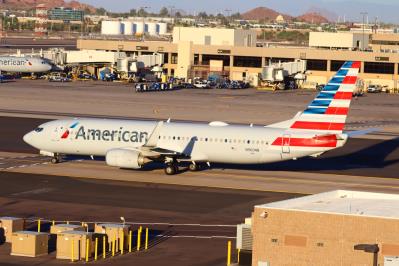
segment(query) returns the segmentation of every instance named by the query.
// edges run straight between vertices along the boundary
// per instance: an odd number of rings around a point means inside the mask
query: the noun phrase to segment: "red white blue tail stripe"
[[[360,62],[354,61],[347,61],[317,96],[309,105],[305,111],[299,116],[295,120],[291,127],[292,130],[321,131],[331,133],[342,133],[344,128],[350,105],[352,98],[353,92],[356,86],[360,66]]]

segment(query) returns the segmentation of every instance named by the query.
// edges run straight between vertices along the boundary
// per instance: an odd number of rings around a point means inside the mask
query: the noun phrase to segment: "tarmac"
[[[121,215],[136,226],[142,224],[159,231],[162,239],[147,252],[126,255],[95,264],[117,264],[159,265],[160,261],[175,265],[225,265],[227,240],[234,240],[235,225],[251,215],[254,205],[336,189],[347,189],[399,193],[399,142],[398,95],[372,94],[354,100],[348,120],[347,130],[356,130],[378,126],[379,132],[365,138],[350,139],[345,147],[326,154],[319,158],[305,158],[300,160],[270,164],[245,166],[216,164],[200,172],[188,172],[183,165],[179,175],[165,176],[160,164],[152,164],[139,171],[117,169],[106,166],[102,157],[91,160],[87,158],[70,157],[60,164],[54,165],[22,141],[22,136],[40,124],[52,119],[77,116],[90,116],[106,118],[147,119],[167,119],[208,122],[215,120],[244,124],[268,124],[291,118],[315,97],[315,92],[307,91],[261,92],[252,89],[235,91],[225,90],[186,90],[135,94],[132,84],[92,82],[50,83],[43,81],[18,80],[0,85],[0,122],[2,126],[0,142],[0,215],[19,216],[34,219],[40,218],[60,221],[69,220],[99,222],[118,222]],[[54,254],[38,259],[17,258],[7,255],[10,246],[0,247],[0,265],[4,262],[18,264],[28,263],[60,265],[64,263],[53,259]]]
[[[66,50],[77,50],[77,43],[76,39],[58,39],[54,38],[50,39],[44,39],[28,37],[2,37],[0,41],[0,54],[15,54],[18,48],[22,53],[32,53],[32,48],[37,51],[41,49],[46,50],[50,48],[62,48]]]
[[[213,121],[224,121],[229,123],[252,124],[265,125],[290,119],[305,108],[315,98],[316,92],[303,90],[269,92],[271,91],[258,91],[254,89],[240,90],[226,90],[222,89],[204,90],[198,89],[141,93],[135,93],[134,85],[120,82],[82,81],[63,83],[53,83],[43,80],[18,80],[14,82],[0,84],[0,115],[46,118],[93,116],[107,118],[118,118],[165,119],[208,122]],[[399,94],[368,94],[353,100],[346,129],[353,130],[376,127],[383,133],[397,135],[399,131],[399,121],[397,117],[399,105]]]

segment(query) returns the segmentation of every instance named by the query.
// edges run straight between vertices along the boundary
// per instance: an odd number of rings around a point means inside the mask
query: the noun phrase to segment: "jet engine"
[[[108,151],[106,154],[106,163],[110,166],[132,169],[140,169],[142,168],[144,164],[148,163],[150,161],[149,159],[144,157],[140,152],[132,150],[124,149],[115,149]]]

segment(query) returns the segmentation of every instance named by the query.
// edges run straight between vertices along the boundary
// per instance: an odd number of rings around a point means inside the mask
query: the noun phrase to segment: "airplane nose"
[[[32,137],[32,132],[28,132],[30,133],[25,134],[23,137],[24,142],[30,145],[31,145],[33,136]]]

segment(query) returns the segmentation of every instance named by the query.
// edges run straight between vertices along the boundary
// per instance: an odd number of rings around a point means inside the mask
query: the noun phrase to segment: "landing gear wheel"
[[[190,172],[191,171],[194,172],[199,170],[199,165],[198,164],[190,163],[188,168]]]
[[[52,159],[50,160],[52,164],[58,164],[60,161],[61,160],[57,157],[52,157],[54,158],[50,158]]]
[[[173,164],[168,164],[166,165],[164,170],[167,175],[174,175],[178,172],[178,168],[177,165]]]
[[[53,164],[57,164],[61,162],[61,156],[59,154],[55,154],[54,157],[51,158],[50,162]]]

